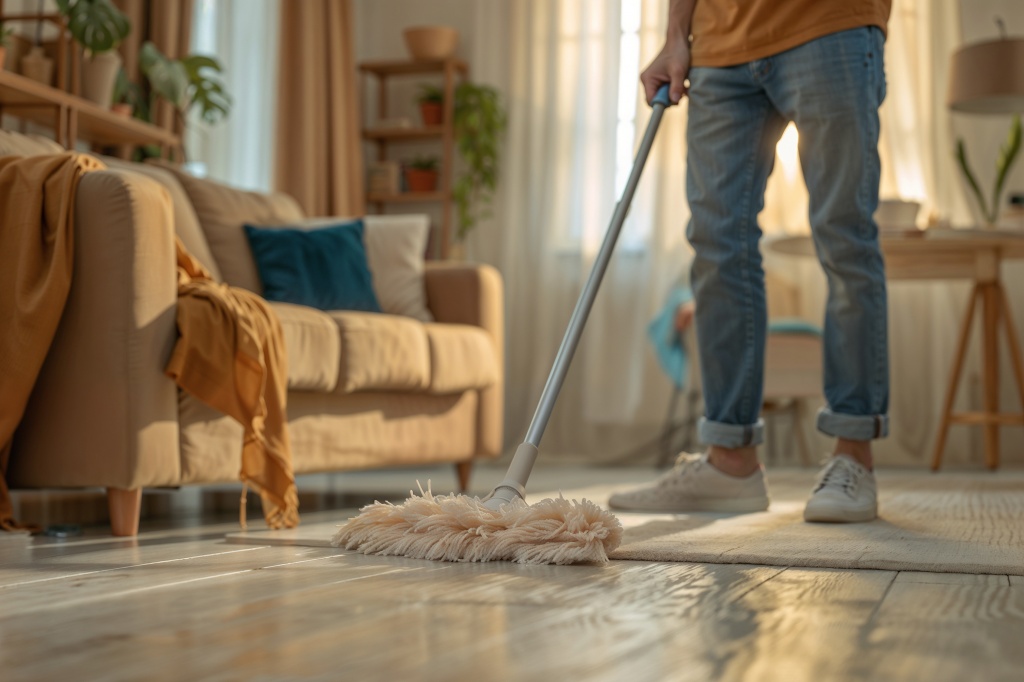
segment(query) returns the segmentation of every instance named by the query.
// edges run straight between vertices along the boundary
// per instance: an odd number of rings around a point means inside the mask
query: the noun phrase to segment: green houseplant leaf
[[[139,67],[149,82],[153,93],[170,103],[180,112],[184,111],[188,104],[188,87],[189,83],[187,70],[180,61],[168,59],[152,42],[148,41],[142,45],[139,55]]]
[[[971,169],[968,161],[965,146],[963,140],[958,138],[957,143],[957,150],[956,157],[962,171],[972,191],[984,217],[988,219],[989,213],[986,201],[974,174]]]
[[[190,105],[199,105],[201,118],[206,122],[212,124],[228,115],[231,105],[231,99],[218,77],[223,71],[220,63],[214,58],[203,55],[190,55],[180,60],[187,73]]]
[[[56,0],[58,11],[67,18],[69,31],[74,39],[94,55],[113,50],[130,33],[131,25],[127,17],[108,0]]]
[[[455,90],[454,125],[457,138],[456,145],[463,163],[463,171],[452,188],[459,219],[458,237],[462,239],[473,229],[478,221],[490,215],[488,211],[497,183],[500,154],[500,138],[506,127],[506,115],[497,92],[493,87],[462,83]]]
[[[992,199],[992,213],[989,219],[994,224],[998,216],[1001,197],[1006,180],[1020,150],[1022,133],[1020,115],[1016,115],[1013,120],[1007,140],[1000,149],[1000,154],[997,161],[997,174]]]

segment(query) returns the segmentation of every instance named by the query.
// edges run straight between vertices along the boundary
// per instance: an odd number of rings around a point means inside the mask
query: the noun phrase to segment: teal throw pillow
[[[268,300],[298,304],[325,310],[347,310],[382,312],[374,291],[363,238],[364,226],[362,219],[314,229],[302,229],[291,227],[272,227],[244,226],[263,287],[263,297]]]

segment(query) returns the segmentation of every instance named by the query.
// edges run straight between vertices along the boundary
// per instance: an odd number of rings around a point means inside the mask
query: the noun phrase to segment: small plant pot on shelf
[[[404,172],[405,176],[407,190],[410,192],[422,193],[435,191],[437,187],[438,173],[436,170],[425,170],[414,168],[406,168]]]
[[[119,103],[111,105],[111,110],[114,114],[129,118],[133,116],[134,110],[133,104],[128,103]]]
[[[94,55],[86,55],[82,63],[82,97],[106,109],[110,109],[115,84],[122,60],[119,54],[113,50]]]
[[[420,102],[420,109],[421,115],[424,125],[429,126],[441,125],[443,121],[443,104],[436,102]]]

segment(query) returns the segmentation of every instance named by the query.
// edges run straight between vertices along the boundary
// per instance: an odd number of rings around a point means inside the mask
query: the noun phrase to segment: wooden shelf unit
[[[74,148],[77,140],[99,145],[159,145],[164,153],[180,146],[180,138],[169,131],[132,118],[118,115],[82,98],[5,70],[0,70],[0,115],[7,115],[52,128],[58,143],[68,149]]]
[[[442,260],[449,256],[453,220],[452,201],[452,181],[454,158],[454,97],[457,78],[467,79],[470,71],[466,62],[456,58],[440,61],[369,61],[360,63],[358,68],[366,85],[366,76],[378,79],[377,120],[388,117],[388,78],[415,75],[441,75],[443,79],[444,102],[442,124],[437,126],[425,126],[410,128],[376,128],[369,126],[362,131],[363,139],[375,144],[377,161],[386,160],[389,145],[438,139],[441,146],[441,160],[438,191],[432,192],[409,192],[394,194],[368,193],[367,201],[379,213],[383,213],[387,204],[425,203],[436,202],[441,204],[442,219],[437,236],[435,252]]]

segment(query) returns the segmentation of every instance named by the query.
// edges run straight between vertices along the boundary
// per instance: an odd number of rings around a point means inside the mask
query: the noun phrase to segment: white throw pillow
[[[373,280],[373,287],[383,311],[388,314],[403,315],[425,322],[431,322],[435,320],[427,307],[424,279],[424,256],[429,235],[429,218],[425,215],[410,214],[406,215],[373,215],[364,217],[364,240],[366,247],[368,264]],[[321,227],[339,223],[352,218],[322,217],[308,219],[302,223],[307,227]]]

